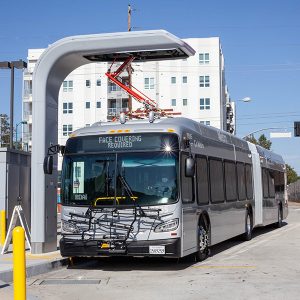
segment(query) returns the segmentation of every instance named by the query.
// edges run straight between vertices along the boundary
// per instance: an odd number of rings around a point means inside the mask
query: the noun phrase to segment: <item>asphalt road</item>
[[[300,206],[290,206],[289,218],[282,228],[276,229],[271,226],[255,230],[253,239],[248,242],[242,242],[236,238],[213,247],[209,258],[201,263],[193,263],[189,258],[178,261],[177,260],[134,258],[103,258],[95,260],[88,260],[83,263],[78,263],[71,267],[42,275],[28,280],[27,290],[29,294],[45,300],[70,299],[74,300],[79,299],[140,299],[173,299],[263,299],[281,300],[300,299]]]

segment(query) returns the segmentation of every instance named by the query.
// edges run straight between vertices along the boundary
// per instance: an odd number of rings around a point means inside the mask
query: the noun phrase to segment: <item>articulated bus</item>
[[[194,253],[199,262],[207,257],[211,246],[241,234],[245,240],[251,240],[253,228],[273,223],[279,227],[288,213],[285,164],[281,156],[222,131],[185,118],[161,118],[150,122],[146,120],[129,121],[122,124],[114,122],[96,123],[92,126],[77,130],[69,138],[64,149],[61,184],[61,202],[62,238],[60,242],[61,255],[65,257],[74,256],[109,256],[116,255],[139,256],[183,257]]]

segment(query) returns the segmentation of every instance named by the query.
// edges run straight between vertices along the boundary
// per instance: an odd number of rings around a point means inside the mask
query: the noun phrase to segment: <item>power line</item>
[[[251,123],[239,123],[236,125],[241,126],[257,125],[268,124],[285,124],[293,122],[294,121],[277,121],[279,122],[274,121],[271,121],[267,122],[261,122],[257,123],[259,122]]]

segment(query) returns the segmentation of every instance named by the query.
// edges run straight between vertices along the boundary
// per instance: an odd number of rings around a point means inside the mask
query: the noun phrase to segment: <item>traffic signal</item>
[[[300,122],[298,121],[296,122],[294,122],[294,135],[295,137],[299,137],[300,135]]]

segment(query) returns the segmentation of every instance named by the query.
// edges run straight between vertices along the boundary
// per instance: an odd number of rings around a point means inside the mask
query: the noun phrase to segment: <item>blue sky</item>
[[[53,1],[29,0],[0,0],[0,61],[9,60],[27,59],[27,48],[44,48],[60,38],[71,35],[127,31],[127,6],[129,2],[135,10],[132,16],[133,30],[165,29],[181,38],[220,36],[225,59],[226,79],[232,100],[237,100],[249,96],[254,100],[249,103],[237,102],[237,132],[240,137],[261,128],[282,127],[292,129],[294,121],[300,121],[300,103],[299,99],[300,77],[300,0],[259,0],[245,1],[235,0],[185,1],[153,0],[149,1],[137,0],[128,1],[78,0]],[[286,161],[300,174],[300,138],[272,139],[272,150],[283,155]],[[9,113],[9,71],[0,69],[0,113]],[[21,121],[21,72],[16,70],[15,108],[16,112],[15,121]],[[263,132],[269,137],[269,131]]]

